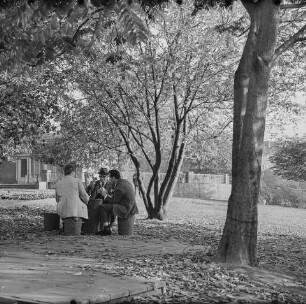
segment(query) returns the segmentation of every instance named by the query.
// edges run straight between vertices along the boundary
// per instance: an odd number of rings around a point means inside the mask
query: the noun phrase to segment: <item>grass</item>
[[[263,235],[273,233],[277,235],[295,235],[301,237],[306,237],[306,209],[301,209],[267,205],[258,205],[258,231],[259,235]],[[168,216],[168,220],[173,221],[179,221],[183,219],[187,222],[191,222],[197,224],[203,223],[203,221],[210,222],[217,224],[215,228],[223,227],[226,218],[227,206],[227,201],[209,201],[197,199],[173,198],[169,208]],[[146,215],[143,205],[139,200],[138,205],[143,216]]]

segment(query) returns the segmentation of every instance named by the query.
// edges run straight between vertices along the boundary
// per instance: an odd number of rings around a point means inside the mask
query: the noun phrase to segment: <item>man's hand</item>
[[[103,187],[101,188],[97,191],[97,192],[101,194],[104,198],[107,196],[107,190]]]

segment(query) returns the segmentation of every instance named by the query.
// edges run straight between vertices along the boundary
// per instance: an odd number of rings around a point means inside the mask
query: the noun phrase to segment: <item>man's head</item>
[[[69,175],[73,172],[75,171],[75,166],[72,164],[67,164],[64,168],[64,175]]]
[[[98,171],[100,181],[104,184],[105,184],[108,178],[108,174],[109,172],[107,168],[106,167],[102,167],[101,169],[100,167],[99,173]]]
[[[119,171],[114,169],[112,170],[110,170],[109,173],[109,181],[113,187],[114,186],[115,186],[117,182],[117,180],[121,178],[121,175]]]

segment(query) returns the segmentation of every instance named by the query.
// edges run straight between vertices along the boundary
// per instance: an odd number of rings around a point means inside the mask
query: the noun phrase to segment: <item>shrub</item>
[[[305,183],[291,181],[283,179],[276,175],[270,170],[265,170],[262,177],[259,202],[264,204],[277,205],[287,207],[306,208],[306,187]]]

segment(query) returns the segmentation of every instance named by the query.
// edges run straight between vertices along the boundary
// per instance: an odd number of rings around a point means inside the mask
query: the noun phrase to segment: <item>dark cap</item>
[[[106,167],[102,167],[102,169],[101,167],[98,173],[100,175],[102,175],[107,176],[109,172],[107,168]]]

